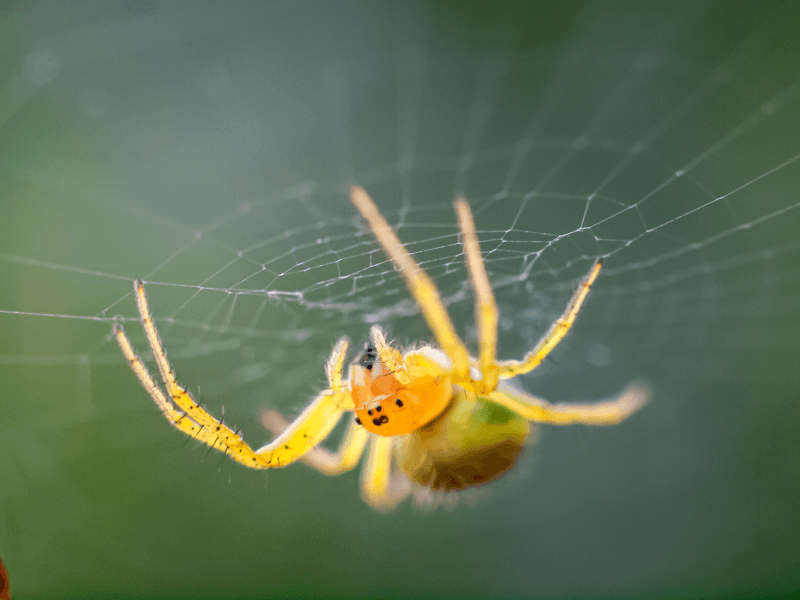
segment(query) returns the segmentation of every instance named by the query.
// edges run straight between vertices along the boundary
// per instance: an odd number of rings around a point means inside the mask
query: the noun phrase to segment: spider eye
[[[356,417],[355,420],[356,424],[361,425],[362,423],[360,419],[361,418]]]
[[[401,409],[414,410],[417,401],[415,395],[406,389],[400,389],[395,392],[393,402],[395,410]]]

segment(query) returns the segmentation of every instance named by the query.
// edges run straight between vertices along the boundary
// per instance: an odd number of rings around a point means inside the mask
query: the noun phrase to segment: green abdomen
[[[439,491],[459,490],[493,481],[515,465],[523,449],[530,430],[529,422],[513,411],[454,386],[454,392],[447,410],[429,424],[397,440],[397,458],[399,466],[408,477],[417,484]]]

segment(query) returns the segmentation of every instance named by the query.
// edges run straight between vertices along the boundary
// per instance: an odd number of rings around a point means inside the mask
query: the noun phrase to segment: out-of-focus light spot
[[[29,54],[25,59],[23,66],[23,75],[26,80],[38,86],[42,86],[52,81],[57,75],[60,64],[60,59],[54,52],[48,49],[40,49]]]
[[[84,91],[80,96],[79,103],[82,112],[90,118],[97,119],[104,117],[108,110],[110,105],[110,96],[105,92],[98,88],[92,88]]]
[[[612,362],[612,356],[608,347],[604,344],[596,343],[590,347],[587,353],[587,361],[592,365],[598,367],[608,367]]]

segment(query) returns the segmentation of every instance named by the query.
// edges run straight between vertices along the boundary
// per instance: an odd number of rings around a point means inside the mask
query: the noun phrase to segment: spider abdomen
[[[430,423],[397,440],[397,464],[411,480],[420,485],[439,491],[454,491],[490,482],[496,479],[514,466],[522,452],[530,431],[530,423],[515,412],[455,386],[450,405],[440,416]]]

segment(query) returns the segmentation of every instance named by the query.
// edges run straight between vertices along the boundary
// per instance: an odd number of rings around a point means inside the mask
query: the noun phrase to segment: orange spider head
[[[430,422],[448,406],[452,393],[450,379],[446,373],[425,372],[411,373],[402,366],[402,373],[390,372],[380,359],[374,347],[370,345],[359,362],[351,366],[350,384],[357,422],[370,432],[386,436],[407,434]],[[401,354],[394,349],[398,364],[403,365]]]

